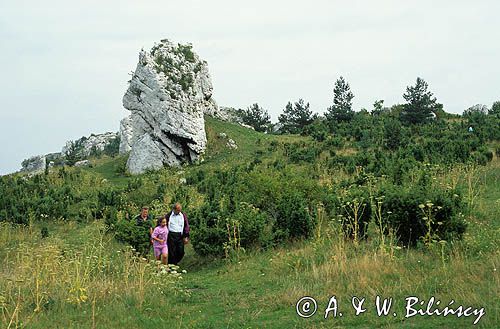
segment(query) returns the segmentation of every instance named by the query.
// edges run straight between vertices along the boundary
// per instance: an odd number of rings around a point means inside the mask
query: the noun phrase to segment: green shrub
[[[487,162],[491,162],[493,158],[493,152],[486,147],[484,145],[479,148],[478,147],[478,152],[481,153],[483,158],[484,158],[483,162],[484,162],[485,159],[485,163],[481,163],[482,164],[486,164]]]
[[[114,231],[116,239],[121,242],[125,243],[131,246],[138,252],[142,254],[146,254],[150,250],[151,244],[150,246],[149,232],[145,230],[145,228],[136,224],[135,220],[122,219],[116,222]]]
[[[344,146],[345,142],[343,138],[339,136],[328,136],[325,142],[327,147],[340,148]]]
[[[220,225],[209,227],[202,221],[197,228],[191,234],[191,238],[194,250],[198,254],[203,256],[212,255],[219,256],[219,257],[224,255],[224,242],[227,241],[227,237],[226,228]]]
[[[217,170],[198,184],[198,191],[206,196],[202,206],[194,210],[191,219],[193,248],[200,254],[208,254],[223,255],[224,245],[231,242],[227,224],[231,232],[236,226],[239,231],[239,245],[243,248],[266,248],[293,239],[307,238],[311,236],[316,223],[316,218],[310,214],[311,205],[319,198],[316,192],[317,186],[314,180],[304,180],[303,175],[286,167],[276,169],[273,165],[260,165],[256,164],[251,172],[247,172],[244,167],[233,167],[226,170]]]
[[[245,248],[266,246],[268,240],[263,235],[265,226],[268,225],[268,216],[250,204],[242,202],[237,207],[231,218],[231,220],[239,225],[240,229],[240,239],[241,246]]]
[[[276,216],[276,225],[275,230],[279,234],[274,238],[279,241],[304,237],[305,238],[310,238],[316,223],[315,218],[311,216],[308,207],[308,203],[303,194],[298,191],[289,191],[285,192],[277,203]]]
[[[385,185],[381,190],[379,196],[383,196],[383,212],[382,217],[385,228],[394,230],[396,236],[403,245],[414,245],[430,232],[434,240],[450,240],[460,238],[465,231],[466,225],[462,215],[465,205],[458,190],[445,189],[435,186],[423,186],[419,185],[405,186]],[[432,214],[430,220],[424,211],[430,206]],[[428,233],[427,220],[431,221],[430,226],[430,231]]]
[[[48,227],[44,225],[45,226],[42,226],[41,230],[40,234],[41,232],[41,238],[44,239],[49,237],[49,231]]]
[[[290,162],[294,163],[305,162],[314,162],[316,158],[317,158],[319,154],[319,150],[317,148],[313,147],[295,147],[291,149],[289,156]]]

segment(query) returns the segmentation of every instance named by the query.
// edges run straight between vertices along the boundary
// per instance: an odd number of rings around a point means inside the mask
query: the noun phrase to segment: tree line
[[[240,110],[241,118],[244,123],[253,127],[256,131],[280,133],[309,135],[314,128],[312,126],[323,125],[330,134],[336,132],[341,124],[350,123],[355,119],[356,113],[353,108],[352,103],[354,96],[349,84],[342,75],[335,83],[333,91],[333,102],[325,111],[322,116],[312,111],[309,103],[302,98],[295,102],[288,102],[278,118],[278,123],[273,125],[267,110],[255,103],[250,106],[245,110]],[[451,115],[443,111],[443,104],[439,103],[429,88],[428,84],[423,78],[417,78],[415,84],[407,87],[403,97],[407,103],[395,105],[389,108],[384,107],[384,100],[376,100],[371,111],[372,116],[388,115],[399,120],[404,126],[419,125],[431,122],[437,119],[446,118]],[[500,117],[500,101],[496,101],[489,110],[485,105],[475,105],[464,111],[463,116],[469,118],[473,117],[475,124],[481,124],[485,116]],[[363,115],[369,114],[366,109],[362,109],[359,113]]]

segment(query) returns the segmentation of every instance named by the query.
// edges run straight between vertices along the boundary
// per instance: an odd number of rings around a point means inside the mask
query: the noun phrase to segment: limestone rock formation
[[[227,147],[231,149],[238,149],[238,147],[236,143],[233,139],[228,139],[227,143],[226,144]]]
[[[89,164],[87,158],[91,155],[93,151],[99,152],[100,151],[111,152],[112,149],[114,155],[118,146],[118,145],[112,143],[117,143],[118,133],[112,132],[106,132],[108,133],[96,134],[92,134],[73,141],[67,141],[63,147],[61,152],[49,153],[44,155],[34,156],[23,161],[21,171],[36,174],[44,171],[47,165],[50,168],[66,164],[78,166],[84,166]],[[107,151],[105,151],[108,146],[110,146]],[[68,158],[72,158],[73,162]]]
[[[128,116],[121,120],[120,125],[120,131],[119,129],[120,138],[119,153],[122,154],[129,152],[131,150],[132,134],[133,136],[132,125],[132,117]]]
[[[77,167],[85,167],[90,165],[90,161],[86,159],[87,160],[82,160],[75,162],[74,166]]]
[[[21,171],[34,174],[41,173],[45,171],[46,165],[46,156],[44,155],[40,155],[38,156],[34,156],[27,159],[22,162],[22,167]]]
[[[174,166],[200,159],[206,147],[206,136],[204,124],[204,113],[216,111],[217,106],[212,97],[213,89],[206,61],[201,60],[192,50],[192,45],[175,44],[167,40],[163,40],[148,51],[142,50],[139,55],[139,61],[130,81],[129,86],[123,98],[123,106],[130,111],[132,115],[122,120],[120,127],[120,134],[121,140],[120,153],[130,152],[127,168],[133,174],[142,173],[149,169],[158,169],[165,165]]]
[[[220,106],[213,109],[209,109],[204,113],[220,120],[239,124],[246,127],[251,127],[243,124],[243,119],[244,111],[241,109],[236,109],[233,107],[224,106]]]
[[[66,154],[72,145],[76,143],[80,149],[81,155],[83,157],[88,157],[92,152],[92,150],[99,151],[103,151],[107,145],[114,141],[118,136],[118,134],[114,132],[106,132],[108,133],[96,134],[92,134],[88,137],[83,137],[75,141],[68,141],[62,149],[61,154]]]

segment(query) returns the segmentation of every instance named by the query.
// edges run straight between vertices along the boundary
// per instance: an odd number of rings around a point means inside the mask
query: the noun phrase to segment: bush
[[[460,191],[448,189],[447,190],[434,186],[433,187],[427,186],[415,185],[408,187],[390,185],[386,185],[381,190],[380,196],[384,197],[382,212],[382,220],[386,230],[392,229],[401,243],[405,245],[414,245],[425,236],[430,233],[433,240],[449,240],[460,238],[465,231],[466,225],[462,215],[465,205],[459,192]],[[426,215],[425,211],[430,208],[431,215],[429,219]],[[430,232],[429,232],[426,220],[430,220]]]
[[[202,255],[212,254],[220,256],[224,254],[224,247],[232,243],[231,232],[236,229],[240,248],[266,248],[293,239],[307,238],[311,236],[316,223],[316,218],[310,214],[311,205],[318,197],[315,191],[317,186],[313,180],[304,180],[303,175],[284,167],[277,169],[272,165],[256,165],[252,171],[248,172],[242,167],[234,167],[224,171],[217,171],[207,177],[198,184],[198,192],[206,194],[205,200],[202,206],[194,210],[191,217],[192,225],[192,242],[196,252]]]
[[[274,237],[277,241],[281,241],[290,239],[303,237],[308,238],[311,236],[316,223],[315,218],[311,216],[308,207],[308,203],[305,198],[304,195],[297,191],[290,191],[287,193],[283,194],[277,205],[276,218],[276,225],[274,229],[276,236]]]
[[[40,234],[41,232],[41,238],[44,239],[49,237],[49,231],[48,227],[44,225],[45,226],[42,226],[41,230]]]
[[[336,137],[330,136],[328,136],[325,142],[327,147],[338,148],[340,148],[344,146],[345,142],[343,138],[339,136],[334,136]]]
[[[194,249],[196,253],[202,256],[213,255],[218,256],[222,256],[224,253],[223,243],[227,240],[227,234],[224,227],[220,226],[208,227],[205,222],[196,228],[191,235],[192,244]]]
[[[480,157],[484,158],[484,159],[481,164],[486,164],[487,162],[491,162],[493,158],[493,152],[490,150],[485,146],[480,146],[482,147],[478,148],[478,152],[482,155]]]
[[[114,231],[115,233],[115,238],[120,242],[126,243],[134,248],[138,252],[142,254],[146,254],[150,248],[150,239],[148,238],[149,234],[143,227],[137,225],[134,220],[123,219],[116,222]]]
[[[291,148],[289,155],[290,162],[294,163],[307,162],[314,162],[316,158],[317,158],[319,154],[319,150],[317,148],[313,147],[298,147],[296,146]],[[294,145],[296,144],[291,144]]]

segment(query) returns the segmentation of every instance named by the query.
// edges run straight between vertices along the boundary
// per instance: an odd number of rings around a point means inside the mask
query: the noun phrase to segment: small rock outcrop
[[[241,114],[242,116],[241,111],[236,110],[235,108],[223,106],[219,106],[221,107],[212,108],[208,108],[205,112],[205,114],[209,115],[217,119],[224,121],[237,123],[241,123],[242,121]]]
[[[39,156],[34,156],[27,159],[22,162],[22,167],[21,171],[24,172],[35,174],[41,173],[45,171],[46,165],[46,156],[44,155],[37,155]]]
[[[75,141],[68,141],[62,149],[61,154],[65,155],[71,147],[74,144],[78,145],[82,157],[86,157],[90,156],[93,150],[98,151],[103,151],[107,145],[113,142],[118,136],[118,134],[114,132],[106,132],[108,133],[96,134],[92,134],[88,137],[85,136]]]
[[[120,153],[131,152],[126,167],[133,174],[142,173],[151,169],[156,169],[166,166],[175,166],[183,163],[197,161],[203,153],[206,147],[206,136],[204,122],[204,113],[216,111],[217,106],[212,97],[213,89],[208,69],[207,63],[199,58],[192,50],[192,45],[175,44],[167,40],[163,40],[148,51],[142,50],[139,55],[139,61],[130,81],[129,86],[123,98],[123,106],[130,111],[131,115],[120,122]]]
[[[238,149],[238,147],[236,143],[233,139],[228,139],[227,143],[226,144],[227,147],[231,149]]]
[[[116,154],[118,146],[118,133],[111,132],[100,134],[92,134],[73,141],[68,141],[62,148],[61,152],[50,153],[32,157],[23,161],[21,165],[21,172],[25,172],[33,174],[39,173],[44,171],[46,167],[51,168],[64,165],[64,164],[71,165],[85,166],[89,164],[87,158],[92,155],[94,151],[98,153],[101,152],[112,152]]]
[[[85,167],[90,165],[90,161],[88,160],[82,160],[75,162],[74,166],[77,167]]]
[[[238,146],[234,140],[230,138],[229,139],[227,133],[221,132],[218,134],[218,138],[221,139],[226,142],[226,147],[232,149],[238,149]]]

